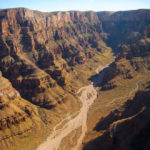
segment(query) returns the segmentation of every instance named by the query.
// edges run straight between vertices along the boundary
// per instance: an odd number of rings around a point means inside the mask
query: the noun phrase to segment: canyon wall
[[[0,15],[0,48],[1,46],[0,55],[0,67],[2,71],[4,76],[10,80],[12,84],[20,93],[22,97],[30,101],[35,104],[39,105],[43,107],[55,107],[58,103],[57,99],[61,100],[61,96],[52,96],[51,92],[56,92],[56,87],[60,91],[59,89],[65,86],[68,82],[68,75],[71,79],[71,74],[75,74],[71,71],[70,67],[79,64],[83,64],[93,57],[94,57],[96,49],[100,49],[100,43],[102,40],[100,35],[103,31],[102,30],[102,24],[97,15],[93,12],[67,12],[45,13],[34,11],[24,8],[19,8],[15,9],[1,10]],[[64,91],[60,94],[63,95]]]
[[[0,94],[0,140],[6,139],[9,137],[21,134],[31,129],[36,128],[36,123],[41,124],[40,114],[37,112],[37,107],[39,111],[43,108],[50,110],[54,109],[67,101],[74,103],[76,91],[74,91],[75,85],[71,82],[84,82],[78,78],[80,78],[81,74],[78,68],[85,69],[85,73],[92,70],[94,65],[99,63],[104,64],[103,60],[98,59],[100,55],[108,61],[113,58],[108,53],[113,53],[115,57],[115,61],[107,68],[104,77],[101,90],[109,90],[117,87],[124,82],[133,78],[139,74],[146,73],[150,68],[150,10],[141,10],[118,12],[81,12],[77,11],[61,12],[44,13],[37,11],[30,10],[26,8],[16,8],[10,9],[0,10]],[[111,134],[115,135],[120,128],[114,123],[111,129]],[[106,134],[110,143],[116,142],[117,141],[110,136],[110,128]],[[147,113],[147,109],[143,108],[139,113]],[[118,142],[119,147],[122,147],[122,143]],[[88,66],[90,61],[93,66]],[[120,134],[115,136],[120,139]],[[10,134],[5,134],[7,130]],[[87,65],[90,69],[86,70]],[[123,123],[119,123],[121,127]]]

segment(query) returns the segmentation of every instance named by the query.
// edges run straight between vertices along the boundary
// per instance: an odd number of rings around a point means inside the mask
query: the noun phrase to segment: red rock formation
[[[23,8],[17,8],[15,9],[0,10],[0,45],[1,49],[0,54],[0,66],[3,73],[12,83],[14,87],[18,90],[24,98],[29,98],[33,103],[36,98],[37,93],[44,94],[52,89],[56,83],[60,86],[65,86],[67,80],[65,75],[59,74],[57,69],[50,70],[51,67],[55,68],[62,66],[62,62],[68,65],[84,64],[90,59],[94,57],[95,50],[102,51],[103,40],[114,48],[115,53],[117,53],[117,57],[116,62],[111,65],[110,70],[104,77],[107,83],[103,89],[114,88],[117,84],[118,80],[132,78],[134,71],[138,70],[138,67],[143,68],[136,61],[131,58],[138,57],[144,49],[144,55],[148,55],[149,43],[145,41],[149,34],[148,20],[150,20],[149,11],[145,10],[121,12],[102,12],[98,13],[92,12],[66,12],[44,13]],[[139,63],[147,64],[147,69],[149,65],[149,59],[145,59],[144,61]],[[137,47],[135,40],[141,40]],[[124,58],[128,60],[121,62]],[[111,82],[111,79],[116,77],[116,81],[114,78]],[[138,23],[142,19],[143,22]],[[120,47],[117,46],[121,43]],[[144,42],[142,38],[142,37],[144,37]],[[59,68],[61,71],[63,68]]]
[[[60,86],[66,86],[66,76],[56,69],[51,72],[45,70],[50,70],[49,67],[57,68],[58,60],[63,60],[67,65],[83,64],[94,56],[92,52],[86,52],[85,46],[87,48],[89,38],[84,35],[91,33],[89,36],[94,36],[93,29],[97,33],[102,32],[102,28],[101,23],[97,15],[93,12],[67,12],[47,13],[43,13],[23,8],[18,8],[16,9],[11,9],[1,10],[0,17],[0,45],[2,49],[0,52],[0,66],[5,77],[6,77],[11,81],[13,85],[21,94],[24,98],[28,99],[34,103],[37,93],[44,94],[57,84]],[[84,41],[79,43],[78,39],[78,35],[80,35],[80,41]],[[37,98],[43,101],[41,97]],[[49,75],[45,73],[45,71],[49,73]],[[41,68],[44,72],[42,73]],[[92,41],[89,42],[92,44]],[[52,99],[49,101],[53,101]]]

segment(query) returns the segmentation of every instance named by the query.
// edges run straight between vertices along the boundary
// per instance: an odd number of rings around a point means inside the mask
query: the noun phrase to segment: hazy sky
[[[83,10],[81,11],[89,10],[100,11],[107,10],[111,11],[124,10],[130,10],[144,8],[149,8],[150,10],[150,0],[0,0],[0,8],[7,8],[22,7],[31,8],[29,9],[44,11],[50,12],[51,11],[55,11],[78,10]]]

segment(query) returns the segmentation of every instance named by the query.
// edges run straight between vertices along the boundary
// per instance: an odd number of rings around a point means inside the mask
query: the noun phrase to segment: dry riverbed
[[[90,85],[83,87],[76,93],[79,94],[80,94],[80,101],[82,102],[82,106],[78,113],[74,118],[73,115],[69,115],[68,117],[63,120],[58,124],[56,126],[53,130],[52,134],[48,137],[46,141],[41,144],[37,149],[38,150],[60,150],[61,148],[60,146],[63,139],[68,136],[71,132],[80,128],[81,128],[81,133],[78,139],[77,140],[76,145],[70,148],[72,150],[77,150],[80,146],[81,145],[86,133],[87,129],[87,115],[90,107],[93,103],[94,101],[97,97],[97,92],[92,82]],[[97,73],[107,67],[108,65],[104,66],[106,67],[101,66],[96,70],[96,74]],[[62,123],[64,124],[60,129],[60,127]],[[102,75],[101,78],[103,77]],[[64,123],[63,122],[66,122]]]

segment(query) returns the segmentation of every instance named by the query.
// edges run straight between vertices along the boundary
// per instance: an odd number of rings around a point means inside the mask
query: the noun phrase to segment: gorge
[[[135,150],[139,147],[144,150],[150,149],[150,131],[149,124],[150,120],[149,116],[150,82],[150,10],[146,9],[128,11],[110,12],[95,12],[91,11],[83,12],[78,11],[58,12],[44,12],[36,11],[25,8],[13,8],[11,9],[1,9],[0,12],[0,149],[5,150],[52,150],[56,149],[63,150],[74,150],[89,149],[96,150],[100,149],[111,150]]]

